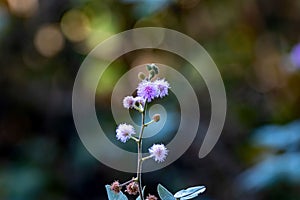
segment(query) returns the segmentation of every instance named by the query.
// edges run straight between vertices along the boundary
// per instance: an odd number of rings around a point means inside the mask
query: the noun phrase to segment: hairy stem
[[[141,127],[139,137],[137,144],[138,148],[138,155],[137,172],[137,178],[139,186],[139,191],[140,199],[143,200],[144,200],[144,198],[142,192],[142,179],[141,181],[142,169],[142,138],[145,126],[145,109],[142,113]]]
[[[125,186],[131,183],[132,182],[136,181],[138,179],[136,178],[132,178],[131,180],[127,181],[122,184],[118,185],[121,187]]]

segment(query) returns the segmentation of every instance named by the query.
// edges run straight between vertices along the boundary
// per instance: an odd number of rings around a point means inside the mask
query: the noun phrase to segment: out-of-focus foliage
[[[270,150],[269,152],[267,151],[258,158],[260,161],[254,166],[248,169],[240,175],[238,182],[242,190],[261,190],[272,185],[282,181],[292,185],[294,184],[296,185],[300,184],[300,170],[298,170],[300,167],[300,155],[299,151],[300,137],[300,125],[299,121],[296,121],[284,126],[272,125],[267,125],[256,130],[253,136],[253,145],[258,146],[269,148]],[[299,194],[296,198],[300,198]]]
[[[204,199],[236,199],[255,200],[270,199],[291,200],[300,198],[299,124],[300,114],[300,73],[299,69],[300,1],[260,0],[103,0],[0,0],[0,127],[0,199],[18,200],[51,199],[106,199],[105,185],[117,179],[122,182],[133,175],[119,172],[101,164],[90,155],[79,140],[73,122],[71,108],[72,102],[71,95],[76,73],[85,57],[97,44],[112,35],[132,28],[148,26],[156,26],[174,29],[188,35],[200,43],[207,50],[218,66],[225,84],[228,100],[227,120],[221,138],[212,152],[204,159],[197,159],[198,151],[209,123],[210,115],[210,100],[209,95],[200,75],[196,73],[192,66],[183,59],[170,53],[157,50],[143,50],[131,52],[117,59],[105,72],[106,76],[100,80],[95,100],[97,112],[106,116],[101,123],[109,133],[108,137],[114,141],[116,124],[112,116],[110,108],[112,90],[118,79],[132,67],[146,63],[158,62],[171,66],[185,76],[190,82],[198,96],[201,113],[199,133],[194,143],[182,157],[171,165],[159,171],[145,174],[143,182],[147,184],[146,193],[157,194],[156,185],[160,182],[174,193],[184,187],[201,184],[207,186],[207,191],[200,197]],[[166,136],[158,135],[168,142],[176,130],[180,114],[176,108],[177,102],[175,98],[170,97],[165,107],[169,112],[163,132]]]
[[[259,146],[263,146],[279,150],[290,151],[296,150],[299,146],[300,140],[300,136],[299,132],[300,128],[300,121],[296,121],[285,125],[267,125],[259,128],[254,132],[252,137],[253,139],[252,143]]]

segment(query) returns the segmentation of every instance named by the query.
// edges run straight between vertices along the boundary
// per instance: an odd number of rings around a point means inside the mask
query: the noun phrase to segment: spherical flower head
[[[153,157],[156,162],[162,162],[166,159],[168,152],[167,148],[162,144],[155,144],[150,148],[148,149],[151,157]]]
[[[290,58],[292,63],[296,68],[300,68],[300,43],[295,46],[293,48],[290,54]]]
[[[110,189],[116,193],[119,193],[121,189],[120,185],[118,181],[115,181],[111,184]]]
[[[125,123],[124,124],[120,124],[118,127],[116,131],[116,135],[117,139],[124,143],[128,140],[130,139],[131,135],[135,134],[135,130],[133,126]]]
[[[128,109],[133,107],[135,103],[135,99],[131,96],[126,96],[123,100],[123,106]]]
[[[149,194],[146,198],[146,200],[158,200],[156,196]]]
[[[163,97],[168,95],[168,90],[170,87],[168,82],[163,79],[158,79],[154,82],[155,86],[156,84],[159,92],[158,96],[162,98]]]
[[[141,82],[140,82],[137,88],[137,94],[140,98],[141,97],[148,101],[146,102],[150,102],[156,97],[158,97],[159,93],[157,86],[157,85],[150,81],[145,80]]]
[[[136,195],[138,193],[139,187],[137,183],[136,182],[132,182],[126,186],[126,190],[125,190],[128,194],[132,195]]]

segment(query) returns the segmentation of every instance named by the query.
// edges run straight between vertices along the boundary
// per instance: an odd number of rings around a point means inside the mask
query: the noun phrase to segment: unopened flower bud
[[[138,77],[141,81],[145,79],[146,77],[146,76],[143,72],[139,72],[138,75]]]
[[[110,189],[116,193],[119,193],[121,189],[120,185],[118,181],[115,181],[111,184]]]
[[[149,194],[146,198],[146,200],[157,200],[157,197],[153,195]]]
[[[136,195],[138,192],[139,187],[137,183],[136,182],[132,182],[126,186],[126,190],[125,190],[128,194],[132,195]]]
[[[152,119],[154,120],[152,121],[158,122],[160,119],[160,114],[157,114],[153,115]]]

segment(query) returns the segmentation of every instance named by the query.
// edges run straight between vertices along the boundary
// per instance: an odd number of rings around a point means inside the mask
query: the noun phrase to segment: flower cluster
[[[142,166],[143,161],[152,158],[158,163],[163,162],[167,159],[168,152],[167,148],[162,144],[153,144],[153,146],[148,149],[150,155],[146,157],[142,158],[142,137],[145,126],[146,127],[152,123],[160,121],[160,115],[158,114],[153,115],[152,120],[146,123],[145,120],[146,104],[151,102],[156,98],[162,98],[168,95],[168,91],[170,87],[169,83],[164,79],[159,79],[153,80],[158,73],[158,68],[155,64],[151,64],[146,66],[149,73],[147,77],[144,73],[140,72],[138,76],[141,81],[138,85],[137,90],[137,97],[130,96],[126,96],[123,100],[123,104],[124,108],[129,109],[134,109],[139,111],[142,115],[142,119],[141,130],[139,136],[135,138],[136,133],[134,127],[129,124],[123,123],[119,125],[116,130],[116,138],[124,143],[131,139],[132,139],[137,143],[138,149],[138,166]],[[140,181],[141,179],[141,167],[137,167],[137,177],[123,184],[119,184],[119,182],[114,182],[110,187],[111,190],[117,193],[121,191],[121,186],[126,186],[125,192],[131,195],[139,194],[141,200],[145,199],[141,191],[142,186]],[[146,198],[146,200],[158,200],[155,196],[149,194]]]
[[[158,74],[158,69],[156,65],[152,64],[147,66],[150,71],[148,79],[142,72],[139,74],[139,78],[143,80],[138,84],[137,91],[137,97],[130,96],[126,96],[123,100],[123,106],[128,109],[134,108],[142,112],[146,102],[150,102],[156,98],[160,97],[161,98],[162,98],[168,95],[168,90],[170,87],[169,83],[164,79],[158,79],[154,81],[150,80],[156,75],[154,74]]]
[[[168,95],[170,84],[164,79],[154,79],[158,72],[158,67],[154,64],[147,64],[148,76],[141,72],[138,74],[138,78],[142,81],[138,84],[137,91],[137,97],[127,96],[123,99],[123,106],[127,109],[134,109],[140,112],[141,116],[141,124],[139,134],[140,135],[136,136],[135,128],[131,125],[125,123],[119,124],[116,130],[116,138],[124,143],[131,139],[135,141],[137,146],[137,168],[136,177],[134,177],[130,180],[121,184],[117,181],[115,181],[110,185],[106,185],[106,188],[109,200],[121,199],[128,200],[122,191],[122,187],[126,187],[125,192],[129,195],[139,195],[139,197],[134,199],[145,200],[159,200],[156,196],[149,194],[145,197],[145,186],[142,185],[142,165],[144,161],[152,158],[156,162],[160,163],[166,161],[169,151],[164,144],[153,144],[148,150],[150,155],[143,157],[142,148],[143,150],[142,144],[144,129],[153,123],[160,121],[160,114],[153,114],[151,121],[145,122],[145,116],[147,109],[147,104],[152,102],[156,98],[162,98]],[[195,186],[178,191],[173,195],[159,183],[157,189],[159,197],[163,200],[174,199],[191,199],[197,197],[198,195],[206,190],[205,186]]]
[[[140,83],[139,84],[137,88],[137,92],[138,96],[143,98],[148,101],[146,102],[151,102],[153,99],[158,97],[163,98],[163,97],[168,95],[168,90],[170,87],[168,82],[163,79],[158,79],[153,82],[148,80],[144,80]]]

